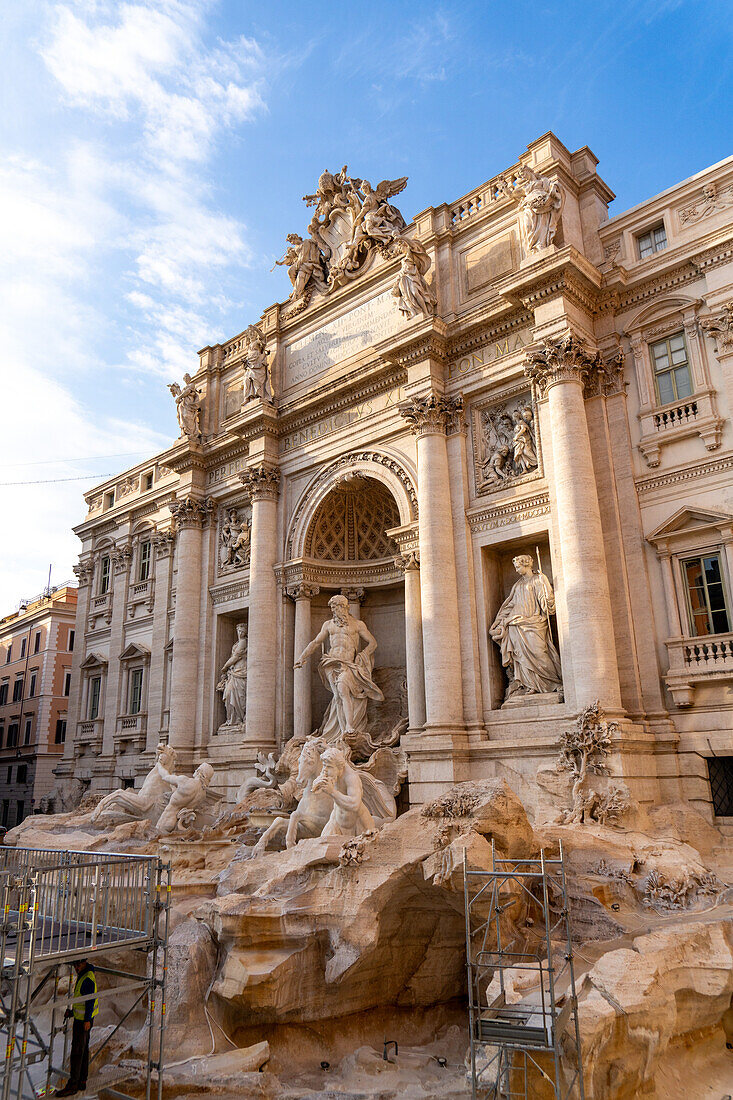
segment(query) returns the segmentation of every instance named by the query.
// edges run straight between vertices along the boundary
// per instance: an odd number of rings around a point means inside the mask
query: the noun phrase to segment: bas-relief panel
[[[541,474],[541,455],[537,430],[536,410],[530,390],[522,388],[476,404],[472,410],[472,439],[474,462],[474,476],[477,494],[493,493],[534,479]]]
[[[319,373],[399,331],[405,323],[400,313],[395,307],[394,299],[390,291],[386,291],[373,299],[358,306],[343,316],[296,340],[284,349],[282,387],[288,389],[313,377]]]

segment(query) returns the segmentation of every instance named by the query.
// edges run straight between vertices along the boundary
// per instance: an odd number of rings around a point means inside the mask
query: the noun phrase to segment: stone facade
[[[285,256],[294,292],[229,342],[202,349],[197,373],[175,392],[182,435],[167,451],[87,493],[88,519],[75,529],[81,541],[74,706],[60,778],[76,776],[102,792],[143,778],[161,740],[172,743],[184,772],[205,758],[215,765],[213,787],[231,799],[258,759],[318,727],[330,699],[314,664],[293,669],[294,660],[328,617],[328,599],[340,592],[377,641],[375,678],[391,716],[404,712],[410,801],[421,804],[459,780],[503,776],[531,807],[538,765],[555,757],[561,734],[597,699],[613,727],[609,767],[643,804],[687,798],[710,817],[714,810],[704,757],[733,755],[733,428],[733,158],[610,220],[610,192],[587,146],[571,154],[551,132],[531,144],[515,166],[455,202],[422,210],[408,226],[391,203],[404,179],[378,185],[325,172],[308,204],[315,207],[307,240],[293,233]],[[247,626],[245,720],[228,721],[219,681],[242,625]],[[517,579],[516,560],[536,598],[535,617],[492,628]],[[562,684],[531,669],[559,652]]]

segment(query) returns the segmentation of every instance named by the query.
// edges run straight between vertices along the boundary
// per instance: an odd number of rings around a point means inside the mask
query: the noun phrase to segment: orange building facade
[[[77,588],[65,583],[21,604],[19,611],[0,619],[0,825],[10,828],[32,813],[44,809],[55,783],[53,771],[63,753],[71,682],[72,653],[74,648]]]

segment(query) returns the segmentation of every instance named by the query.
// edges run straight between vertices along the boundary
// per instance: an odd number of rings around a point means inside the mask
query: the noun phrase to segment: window
[[[101,686],[101,676],[91,678],[89,686],[89,720],[97,719],[99,713]]]
[[[122,789],[134,789],[134,777],[129,776],[122,778]]]
[[[115,494],[114,490],[113,490],[105,494],[104,501],[104,505],[105,509],[109,509],[113,507],[115,502]]]
[[[144,486],[145,490],[150,490],[153,486],[153,474],[154,473],[150,472],[144,475]]]
[[[68,651],[72,653],[74,648],[75,634],[75,629],[69,629],[68,636]]]
[[[8,647],[6,653],[6,663],[11,663],[12,657],[12,642]]]
[[[707,758],[714,814],[718,816],[733,816],[733,756]]]
[[[9,799],[2,799],[2,823],[3,827],[7,826],[8,822],[9,814]]]
[[[687,398],[692,392],[692,386],[684,334],[680,332],[669,337],[651,344],[650,348],[658,398],[661,405]]]
[[[16,678],[13,687],[13,694],[12,701],[15,702],[21,701],[23,697],[23,677],[21,676]]]
[[[137,668],[130,671],[129,706],[128,714],[138,714],[141,709],[143,674],[143,668]]]
[[[12,766],[8,766],[7,768],[6,781],[9,786],[12,782]]]
[[[640,260],[646,258],[653,254],[665,249],[667,245],[666,233],[663,223],[637,236],[637,242]]]
[[[9,686],[9,682],[5,679],[0,685],[0,706],[7,704],[8,698]]]
[[[67,721],[64,719],[58,719],[56,723],[54,743],[58,745],[65,743]]]
[[[730,631],[730,619],[727,607],[723,582],[720,556],[717,552],[682,561],[682,566],[686,585],[692,633],[697,636],[726,633]]]
[[[35,696],[37,679],[37,670],[32,670],[30,676],[28,697],[31,698]]]
[[[41,636],[41,632],[39,631],[35,633],[34,646],[34,654],[38,654],[40,650]]]
[[[151,547],[151,542],[148,540],[141,543],[139,549],[139,581],[147,581],[150,575]]]
[[[24,815],[24,800],[17,800],[16,819],[16,825],[20,823],[23,819]]]
[[[109,591],[110,581],[110,557],[106,555],[101,558],[100,565],[100,579],[99,590],[100,594],[104,594]]]
[[[31,743],[32,728],[33,722],[33,718],[34,717],[30,716],[25,719],[24,738],[24,745],[30,745]]]
[[[64,684],[63,693],[67,698],[70,694],[71,678],[71,672],[66,670],[64,677]]]
[[[21,644],[20,659],[24,659],[26,652],[26,638],[21,639]]]
[[[23,764],[17,767],[16,781],[18,784],[27,782],[27,765]]]
[[[11,723],[8,728],[7,748],[16,747],[18,739],[18,732],[19,728],[17,723]]]
[[[3,746],[4,736],[4,726],[0,724],[0,750]]]

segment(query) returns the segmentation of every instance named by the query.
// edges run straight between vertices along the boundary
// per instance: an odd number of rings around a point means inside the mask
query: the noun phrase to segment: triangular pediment
[[[120,660],[123,661],[139,658],[148,659],[150,655],[150,650],[136,643],[130,643],[120,655]]]
[[[678,510],[663,523],[647,536],[647,541],[653,543],[673,536],[707,530],[719,530],[723,527],[727,527],[733,524],[733,515],[708,509],[692,508],[686,506]]]
[[[106,666],[108,662],[101,654],[91,652],[80,665],[81,670],[87,670],[97,668],[102,668]]]

